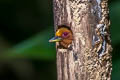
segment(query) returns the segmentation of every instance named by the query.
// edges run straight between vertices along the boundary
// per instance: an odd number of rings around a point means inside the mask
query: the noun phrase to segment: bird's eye
[[[68,38],[68,32],[64,32],[62,35],[62,37],[66,38],[67,36]]]

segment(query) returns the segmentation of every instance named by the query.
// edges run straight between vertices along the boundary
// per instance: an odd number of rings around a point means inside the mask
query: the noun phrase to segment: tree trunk
[[[59,43],[56,43],[57,51],[57,73],[58,77],[57,80],[111,80],[112,63],[111,60],[111,54],[110,54],[112,50],[110,38],[109,28],[110,24],[108,13],[109,13],[108,8],[108,0],[53,0],[54,10],[54,14],[55,30],[57,30],[58,26],[61,25],[65,25],[71,28],[71,31],[72,29],[74,39],[73,40],[71,45],[70,43],[70,50],[69,48],[67,49],[61,48],[59,47]]]

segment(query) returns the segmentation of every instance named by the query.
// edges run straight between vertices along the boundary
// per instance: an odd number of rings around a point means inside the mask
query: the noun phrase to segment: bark
[[[111,75],[112,65],[111,58],[111,54],[110,54],[112,50],[110,42],[110,34],[109,29],[110,23],[108,13],[109,15],[108,4],[108,0],[53,0],[54,16],[54,22],[55,30],[57,30],[58,26],[61,25],[65,25],[70,27],[73,33],[74,40],[73,38],[72,44],[70,44],[70,48],[72,49],[66,49],[59,47],[59,43],[56,43],[57,57],[57,73],[58,77],[57,80],[111,80]]]

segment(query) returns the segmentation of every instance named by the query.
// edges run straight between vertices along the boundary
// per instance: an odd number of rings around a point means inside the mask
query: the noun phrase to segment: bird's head
[[[63,28],[59,28],[56,32],[55,37],[54,37],[48,41],[51,42],[60,42],[60,43],[62,46],[67,48],[70,43],[71,45],[73,37],[71,30],[70,30],[67,28],[61,27]]]

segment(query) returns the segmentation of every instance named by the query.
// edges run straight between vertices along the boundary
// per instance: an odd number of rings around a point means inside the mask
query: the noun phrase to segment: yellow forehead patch
[[[69,32],[71,31],[66,28],[61,28],[56,31],[56,36],[60,36],[64,33],[62,32]]]

